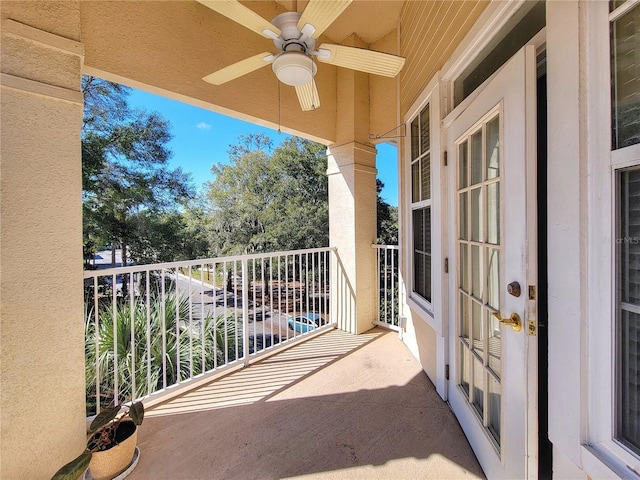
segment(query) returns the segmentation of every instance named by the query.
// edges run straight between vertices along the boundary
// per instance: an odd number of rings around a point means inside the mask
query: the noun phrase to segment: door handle
[[[522,323],[521,319],[518,314],[512,313],[509,318],[505,318],[501,316],[499,312],[493,312],[492,315],[502,324],[512,326],[513,330],[517,332],[521,331],[522,327]]]

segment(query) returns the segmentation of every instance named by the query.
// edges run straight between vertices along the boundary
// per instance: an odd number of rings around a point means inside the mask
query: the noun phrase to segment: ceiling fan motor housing
[[[277,77],[282,83],[292,86],[300,86],[311,82],[317,71],[317,67],[311,56],[305,52],[311,52],[315,46],[315,39],[309,36],[304,36],[300,30],[297,24],[301,14],[297,12],[285,12],[275,17],[271,23],[280,29],[281,35],[274,40],[274,44],[281,52],[273,62],[272,68]]]
[[[281,32],[280,36],[274,39],[275,46],[281,51],[290,51],[294,49],[301,51],[311,51],[315,46],[316,40],[310,36],[305,36],[298,27],[298,22],[301,15],[299,12],[285,12],[275,17],[271,22],[275,26],[279,28]]]

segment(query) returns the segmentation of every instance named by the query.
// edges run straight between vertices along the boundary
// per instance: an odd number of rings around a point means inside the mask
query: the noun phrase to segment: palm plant
[[[153,293],[148,301],[143,297],[117,304],[115,310],[110,303],[99,306],[97,328],[94,312],[89,310],[85,322],[85,344],[87,399],[89,410],[99,401],[101,405],[108,404],[123,398],[139,398],[216,367],[237,358],[236,337],[238,333],[238,327],[232,315],[205,316],[204,320],[192,317],[189,323],[189,299],[170,292],[163,297]],[[95,398],[98,384],[100,392],[100,399]]]

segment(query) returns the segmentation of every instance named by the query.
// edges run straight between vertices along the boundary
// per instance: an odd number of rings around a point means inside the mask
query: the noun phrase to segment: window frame
[[[431,124],[431,104],[427,101],[424,106],[413,116],[409,123],[410,126],[409,131],[411,150],[409,153],[411,188],[411,201],[410,205],[411,215],[411,221],[410,226],[412,235],[411,262],[413,267],[411,271],[411,297],[418,296],[420,301],[424,301],[429,307],[432,303],[433,299],[433,265],[432,244],[433,230],[432,226],[433,222],[432,191],[431,185],[433,180],[432,171]],[[431,298],[429,299],[416,290],[416,282],[415,267],[417,254],[415,243],[415,229],[414,212],[420,211],[424,213],[427,208],[429,213],[430,237],[429,242],[430,248],[429,252],[423,252],[419,254],[424,257],[428,256],[430,262],[429,291]],[[424,152],[420,151],[422,144],[422,114],[428,107],[429,125],[429,148]],[[423,162],[427,157],[429,160],[429,198],[423,199],[422,183],[424,163]],[[413,159],[413,122],[418,121],[418,144],[419,151],[417,157]],[[414,201],[413,196],[414,179],[413,168],[418,163],[419,187],[418,200]]]
[[[609,13],[609,2],[588,2],[584,5],[585,49],[583,53],[587,66],[586,75],[590,80],[591,88],[585,101],[589,104],[586,126],[587,169],[590,173],[588,181],[587,275],[586,308],[588,315],[585,343],[585,372],[584,392],[587,399],[582,452],[583,463],[589,474],[610,476],[611,471],[624,478],[640,473],[640,455],[633,452],[616,438],[617,432],[618,389],[617,348],[619,313],[618,289],[619,285],[618,252],[616,242],[620,213],[618,180],[620,172],[631,167],[640,166],[640,144],[613,150],[612,135],[610,32],[610,23],[634,6],[629,2]]]
[[[405,296],[412,315],[427,323],[439,337],[444,335],[443,321],[446,317],[445,307],[446,283],[444,271],[444,256],[443,249],[445,245],[448,226],[447,222],[445,197],[446,169],[443,165],[441,118],[442,93],[440,72],[437,72],[426,87],[405,114],[404,119],[407,131],[403,143],[403,161],[402,182],[404,186],[402,223],[401,227],[404,233],[403,249],[405,253],[402,260],[406,273]],[[431,302],[414,292],[413,231],[413,214],[411,164],[411,123],[429,103],[430,138],[431,192],[430,198],[431,216]],[[438,381],[437,390],[444,396],[444,382]],[[426,201],[415,202],[416,207],[424,205]]]

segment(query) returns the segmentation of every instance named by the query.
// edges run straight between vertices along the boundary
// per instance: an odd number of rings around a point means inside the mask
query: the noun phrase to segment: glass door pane
[[[502,373],[502,342],[499,322],[492,314],[500,311],[501,298],[500,294],[502,258],[501,237],[501,200],[500,177],[501,170],[500,117],[496,115],[474,129],[472,133],[458,142],[457,155],[458,188],[457,192],[458,232],[458,315],[460,359],[459,383],[470,405],[496,445],[500,445],[502,387],[500,378]]]

